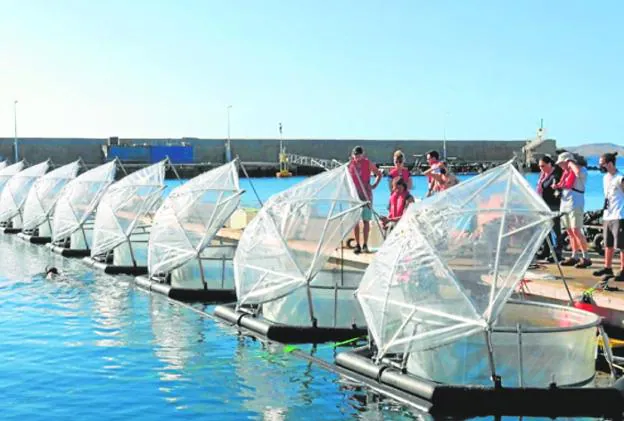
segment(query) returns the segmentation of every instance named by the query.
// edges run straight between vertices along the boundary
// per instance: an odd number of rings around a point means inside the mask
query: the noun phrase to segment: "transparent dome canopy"
[[[8,166],[8,164],[6,160],[0,162],[0,171],[4,169]]]
[[[128,175],[108,188],[97,206],[91,252],[92,257],[106,253],[123,243],[128,242],[130,237],[134,230],[155,207],[161,200],[161,196],[165,186],[164,182],[166,167],[168,160],[164,160],[156,164],[144,168]]]
[[[17,216],[21,216],[23,207],[30,190],[37,179],[45,174],[49,167],[49,160],[29,167],[20,171],[9,179],[6,183],[0,195],[0,221],[7,221]],[[13,166],[5,168],[5,171],[10,169]]]
[[[24,161],[20,161],[16,163],[6,167],[6,161],[4,161],[4,166],[0,170],[0,193],[5,187],[7,183],[11,178],[22,170],[24,166]]]
[[[525,273],[534,255],[551,228],[553,214],[511,162],[495,168],[439,194],[410,206],[401,220],[388,237],[367,270],[356,294],[366,318],[370,332],[379,350],[379,357],[387,354],[433,349],[477,333],[491,330],[505,304]]]
[[[88,170],[69,182],[60,194],[55,207],[54,212],[52,228],[53,233],[52,237],[53,241],[58,241],[70,237],[73,233],[82,228],[88,219],[91,218],[101,198],[108,187],[114,182],[116,169],[117,161],[112,161]]]
[[[199,258],[205,248],[210,245],[215,235],[234,211],[238,208],[242,191],[239,186],[237,161],[233,161],[197,176],[171,191],[154,216],[149,239],[148,254],[148,267],[150,276],[162,273],[168,273],[195,258]]]
[[[29,192],[24,206],[23,229],[33,229],[49,220],[55,205],[63,189],[70,181],[76,177],[80,166],[79,161],[76,161],[60,167],[44,175],[35,181]]]
[[[234,259],[235,284],[239,305],[266,303],[284,297],[298,289],[314,282],[315,277],[329,258],[334,249],[339,248],[342,240],[360,219],[362,207],[367,203],[360,200],[346,165],[309,178],[286,190],[271,197],[245,229],[239,243]]]

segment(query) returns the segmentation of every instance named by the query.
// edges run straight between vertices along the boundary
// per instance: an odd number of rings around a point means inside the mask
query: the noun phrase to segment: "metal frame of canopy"
[[[232,260],[225,257],[207,257],[202,255],[206,249],[210,249],[225,248],[230,249],[234,246],[224,244],[222,239],[219,244],[212,244],[217,231],[212,233],[206,230],[206,227],[210,227],[217,215],[216,208],[207,224],[203,224],[202,230],[205,231],[202,235],[197,248],[193,246],[193,242],[189,237],[186,229],[182,228],[181,230],[189,245],[193,247],[193,253],[188,249],[184,249],[170,245],[166,246],[171,249],[177,249],[184,254],[188,254],[188,258],[172,267],[166,272],[149,273],[149,278],[161,283],[170,283],[171,275],[173,271],[196,259],[202,283],[205,291],[208,291],[208,285],[205,275],[204,261],[221,261],[221,287],[223,290],[225,279],[226,261]],[[239,188],[222,202],[221,200],[224,194],[223,189],[212,188],[208,189],[198,187],[197,191],[220,191],[219,197],[215,206],[224,206],[230,201],[238,199],[246,191]],[[232,161],[236,166],[236,170],[241,169],[248,178],[247,171],[238,156]],[[197,220],[203,219],[197,215],[197,210],[191,206],[194,215]],[[257,195],[255,188],[250,178],[249,180],[259,202],[262,203]],[[206,174],[215,169],[212,169],[202,174]],[[179,222],[177,215],[174,218]],[[224,165],[230,165],[230,163]]]
[[[327,234],[329,222],[349,213],[370,205],[370,201],[362,201],[358,198],[359,204],[351,206],[335,215],[332,214],[339,200],[337,191],[331,201],[329,213],[330,217],[325,219],[319,240],[312,251],[312,258],[311,263],[304,273],[296,264],[301,276],[295,279],[289,274],[286,278],[292,278],[291,282],[298,283],[303,283],[302,287],[306,289],[306,296],[310,321],[313,330],[318,328],[318,320],[315,314],[313,299],[313,290],[325,290],[330,289],[334,291],[333,298],[333,305],[334,311],[333,324],[336,329],[338,302],[338,295],[340,291],[355,291],[353,287],[345,285],[345,276],[343,255],[344,251],[344,237],[340,241],[340,282],[334,282],[332,286],[322,285],[314,285],[313,281],[324,270],[320,269],[317,273],[312,273],[312,269],[318,261],[321,254],[323,241]],[[245,299],[258,288],[266,277],[272,274],[279,277],[283,277],[287,274],[265,268],[258,268],[264,273],[249,291],[235,305],[234,312],[245,314],[246,313],[256,317],[260,314],[262,304],[275,301],[290,295],[294,293],[293,289],[261,303],[257,302],[251,304]],[[293,250],[282,236],[278,234],[278,238],[284,251],[289,257],[294,263],[293,251],[311,252],[302,245],[298,246],[292,243]],[[301,202],[315,201],[311,198],[301,198]],[[343,167],[347,177],[351,177],[346,169],[347,163]],[[244,265],[253,269],[254,265]],[[354,189],[356,183],[351,179]],[[341,227],[344,223],[341,218]],[[225,318],[230,317],[224,313]],[[273,226],[274,222],[270,217]],[[228,309],[221,309],[222,312]]]
[[[28,192],[21,203],[16,203],[19,201],[15,199],[12,190],[6,190],[7,186],[14,177],[18,177],[21,173],[39,165],[47,164],[46,170],[44,174],[49,170],[52,162],[50,158],[32,166],[26,168],[22,167],[20,171],[12,176],[4,185],[0,193],[4,194],[5,189],[10,196],[13,203],[16,207],[15,211],[12,211],[11,215],[6,217],[7,219],[0,221],[0,228],[6,233],[14,234],[22,231],[22,227],[16,228],[13,225],[13,219],[18,216],[22,222],[23,218],[23,207],[27,198]],[[22,162],[27,163],[24,159]],[[29,192],[32,185],[28,189]],[[35,178],[41,177],[39,176]]]
[[[6,166],[0,170],[0,194],[1,194],[9,180],[15,175],[24,169],[26,162],[25,160],[21,160],[9,166]],[[7,230],[6,226],[8,225],[4,222],[0,222],[0,231],[6,232]]]
[[[138,219],[138,216],[135,217],[128,235],[119,224],[119,222],[115,217],[115,222],[125,238],[123,241],[105,251],[104,253],[90,258],[86,258],[87,263],[100,266],[99,263],[104,263],[104,266],[112,266],[107,264],[113,256],[114,250],[123,244],[127,243],[132,262],[132,266],[135,270],[139,268],[136,259],[132,243],[147,243],[147,240],[140,240],[132,239],[133,236],[148,234],[148,228],[152,225],[145,223],[141,224]],[[155,199],[148,201],[144,201],[136,215],[145,215],[153,211],[155,206],[160,205],[160,196],[167,186],[163,185],[149,195]],[[171,170],[179,181],[180,177],[170,158],[167,155],[162,162],[164,165],[164,171]],[[106,267],[103,269],[108,272],[110,270]],[[151,166],[158,164],[152,164]]]
[[[35,191],[36,198],[45,214],[45,220],[32,227],[24,227],[23,232],[19,234],[19,237],[34,243],[39,243],[43,241],[37,241],[37,237],[40,237],[40,228],[43,224],[47,224],[49,228],[49,232],[52,233],[52,219],[57,198],[51,207],[51,208],[46,211],[42,203],[42,200]],[[77,160],[66,165],[77,163],[76,175],[71,179],[69,179],[68,183],[77,177],[81,168],[87,168],[81,156]],[[44,242],[51,242],[51,236],[49,239]],[[61,192],[66,187],[62,186]],[[54,164],[52,164],[53,168]]]
[[[453,335],[452,331],[461,328],[469,330],[462,335],[474,334],[482,330],[487,351],[487,359],[492,380],[496,388],[500,387],[501,379],[497,373],[494,355],[494,348],[492,340],[492,333],[499,330],[494,326],[497,317],[492,315],[495,298],[496,300],[503,290],[496,290],[497,282],[507,283],[506,279],[501,279],[499,265],[503,239],[523,230],[548,222],[555,214],[537,209],[530,212],[537,216],[538,220],[506,233],[504,228],[507,216],[511,212],[508,208],[510,197],[511,186],[515,176],[511,173],[506,180],[505,193],[503,200],[502,207],[493,207],[476,210],[467,209],[462,211],[444,210],[438,212],[438,216],[446,216],[454,214],[485,212],[497,212],[502,214],[497,236],[493,268],[490,279],[488,304],[478,324],[476,320],[459,318],[449,314],[437,313],[435,317],[442,317],[455,320],[460,324],[445,329],[449,335]],[[404,344],[409,345],[415,336],[408,334],[400,340],[399,336],[405,335],[404,330],[411,321],[415,326],[420,324],[416,321],[419,314],[424,314],[433,310],[400,303],[390,299],[390,290],[388,287],[384,298],[360,292],[357,294],[366,300],[383,301],[381,325],[383,325],[386,314],[385,310],[392,300],[392,306],[407,307],[409,313],[395,332],[391,338],[379,350],[371,335],[369,335],[369,347],[373,352],[373,358],[377,365],[388,358],[390,347]],[[518,324],[514,333],[517,333],[518,349],[520,386],[522,387],[522,363],[523,359],[522,334],[531,331]],[[411,352],[411,346],[403,352],[396,352],[392,354],[399,361],[394,363],[397,368],[405,372],[409,353]],[[475,197],[498,179],[494,177],[481,185],[461,204],[460,208],[464,207]],[[571,302],[573,302],[565,279],[562,275],[562,280]],[[607,355],[608,364],[612,366],[612,359]],[[518,183],[521,190],[527,187],[522,183]],[[600,334],[605,336],[604,330],[599,326]],[[459,293],[463,291],[461,285],[457,285]],[[567,328],[560,331],[574,330],[574,328]],[[517,261],[511,271],[516,270]],[[433,320],[422,320],[429,323]],[[547,235],[547,241],[551,241]],[[473,302],[468,298],[468,302]],[[440,325],[445,326],[445,322]]]
[[[23,169],[26,164],[26,160],[23,160],[16,163],[9,165],[5,166],[4,168],[0,169],[0,177],[2,177],[6,178],[2,184],[0,184],[0,194],[9,179]],[[6,174],[2,174],[10,169],[13,171],[14,169],[19,167],[17,171],[17,172]],[[2,161],[6,163],[8,161]]]
[[[81,218],[78,217],[76,210],[71,203],[68,206],[74,217],[78,223],[78,227],[73,230],[70,234],[61,239],[53,239],[53,251],[64,254],[66,250],[70,250],[71,245],[70,243],[71,235],[80,229],[86,247],[85,254],[90,252],[89,244],[85,227],[86,228],[94,226],[94,217],[98,204],[107,188],[114,183],[114,176],[113,179],[99,190],[99,197],[93,209]],[[116,157],[111,161],[121,169],[124,175],[127,176],[128,174],[120,159]],[[84,168],[87,169],[86,163],[80,158]],[[106,163],[94,168],[109,164],[110,163]]]

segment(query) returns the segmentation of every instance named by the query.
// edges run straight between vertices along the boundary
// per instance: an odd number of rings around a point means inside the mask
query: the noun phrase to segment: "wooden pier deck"
[[[527,280],[521,289],[530,297],[559,302],[569,302],[569,297],[564,286],[557,266],[553,264],[542,264],[539,269],[531,269],[526,275]],[[607,324],[620,328],[624,328],[624,282],[615,282],[612,278],[608,283],[609,287],[618,288],[618,290],[603,290],[599,289],[593,292],[592,296],[599,309],[599,314],[604,317]],[[582,295],[584,291],[597,285],[601,279],[593,276],[592,272],[603,267],[603,258],[597,254],[589,253],[594,265],[585,269],[579,269],[572,267],[562,267],[562,271],[570,290],[571,295],[576,299]],[[613,267],[616,274],[619,270],[619,258],[614,258]],[[537,275],[534,279],[532,275]],[[546,278],[550,274],[550,279]],[[538,279],[542,277],[547,279]]]
[[[557,266],[553,264],[540,264],[538,269],[530,269],[525,276],[526,280],[518,290],[518,294],[522,294],[534,300],[565,303],[569,303],[569,297],[560,276]],[[593,293],[593,299],[600,308],[600,315],[604,317],[606,324],[620,328],[624,328],[624,284],[610,280],[608,286],[621,288],[623,290],[610,291],[598,290]],[[597,254],[590,253],[593,263],[592,267],[585,269],[577,269],[573,267],[561,267],[573,298],[578,298],[588,289],[596,285],[601,279],[592,276],[592,272],[603,267],[603,258]],[[334,253],[330,259],[333,263],[341,262],[346,266],[356,269],[365,270],[374,258],[375,253],[361,254],[354,254],[351,249],[345,249],[341,255]],[[222,228],[216,236],[220,239],[235,242],[239,241],[243,231],[239,229]],[[313,252],[309,244],[302,243],[290,244],[293,248],[308,252]],[[613,268],[619,269],[619,259],[615,258]]]

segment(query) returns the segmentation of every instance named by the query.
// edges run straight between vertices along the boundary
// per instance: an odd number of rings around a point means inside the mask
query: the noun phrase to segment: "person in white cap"
[[[560,181],[554,188],[561,190],[561,202],[560,206],[561,220],[568,234],[572,250],[572,256],[562,262],[563,266],[574,266],[577,268],[586,268],[592,265],[592,262],[588,255],[588,245],[585,237],[582,231],[583,226],[584,208],[584,200],[585,186],[587,178],[587,169],[577,164],[575,157],[572,153],[565,152],[559,155],[556,164],[560,166],[564,172]]]
[[[605,241],[605,247],[604,268],[593,272],[594,276],[603,276],[603,282],[607,282],[611,278],[615,278],[615,281],[624,281],[624,177],[616,168],[616,153],[606,153],[601,156],[599,163],[601,172],[605,173],[603,180],[603,187],[605,198],[603,218],[603,233]],[[616,248],[620,250],[620,271],[617,276],[613,273],[612,264],[614,252]]]

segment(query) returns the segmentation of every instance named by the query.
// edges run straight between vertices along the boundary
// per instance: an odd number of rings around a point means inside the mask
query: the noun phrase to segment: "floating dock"
[[[570,301],[568,293],[561,278],[557,265],[553,264],[540,264],[537,269],[531,269],[527,272],[525,280],[517,291],[518,296],[524,295],[529,299],[548,302],[569,303]],[[622,290],[595,290],[592,295],[605,324],[610,327],[624,329],[624,284],[610,280],[609,287],[618,287]],[[603,257],[594,252],[589,254],[593,264],[590,268],[582,269],[571,267],[562,267],[563,274],[573,298],[578,299],[584,292],[593,287],[599,282],[600,278],[592,276],[592,272],[603,267]],[[351,249],[344,249],[341,255],[335,254],[329,258],[330,263],[342,264],[346,267],[356,269],[365,270],[375,257],[375,253],[359,254],[354,254]],[[242,229],[222,228],[217,235],[218,238],[225,239],[236,242],[240,240],[242,233]],[[614,256],[613,268],[619,268],[619,261],[618,256]],[[291,244],[295,248],[300,247],[304,248],[308,245],[302,244]]]

